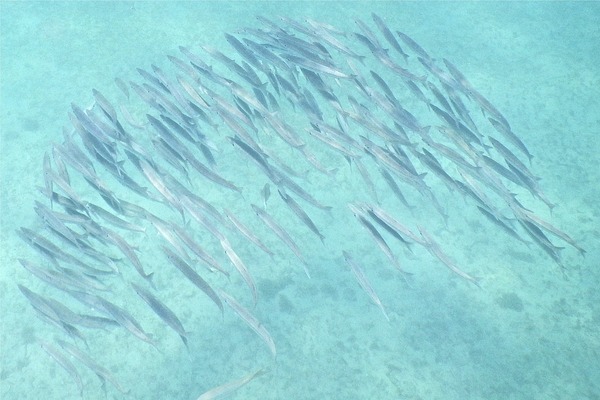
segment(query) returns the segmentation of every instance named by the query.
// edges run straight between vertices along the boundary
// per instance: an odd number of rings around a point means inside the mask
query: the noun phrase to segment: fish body
[[[347,251],[343,251],[344,258],[351,269],[357,281],[361,287],[368,295],[375,304],[379,307],[387,321],[390,321],[389,317],[381,301],[373,288],[371,284],[365,275],[362,269],[353,259]]]
[[[232,308],[267,345],[274,359],[277,355],[275,343],[271,335],[260,321],[244,307],[235,300],[232,296],[221,290],[219,290],[219,294],[225,303]]]
[[[161,301],[157,298],[149,291],[134,283],[131,284],[135,291],[152,309],[165,323],[178,333],[186,347],[188,347],[187,334],[181,322],[174,312]]]
[[[224,311],[222,301],[216,293],[208,283],[187,263],[167,247],[161,246],[163,252],[172,264],[183,273],[184,276],[197,287],[205,293],[217,306],[222,314]]]

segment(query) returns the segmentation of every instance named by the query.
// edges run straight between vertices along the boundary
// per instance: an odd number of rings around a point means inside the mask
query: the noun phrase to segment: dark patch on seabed
[[[503,293],[500,297],[496,299],[497,303],[503,308],[510,309],[514,311],[520,312],[524,309],[523,303],[520,297],[515,293]]]

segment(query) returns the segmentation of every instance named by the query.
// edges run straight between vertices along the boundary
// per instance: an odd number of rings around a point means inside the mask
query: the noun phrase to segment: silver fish
[[[287,231],[286,231],[277,223],[273,217],[264,210],[257,206],[253,204],[250,205],[259,218],[279,237],[281,241],[285,243],[302,263],[306,274],[309,279],[310,275],[307,268],[305,259],[300,250]]]
[[[387,41],[398,51],[405,61],[407,62],[408,56],[403,50],[400,45],[391,31],[380,17],[373,12],[371,15],[375,23]]]
[[[106,239],[117,247],[127,258],[132,264],[138,273],[151,284],[154,273],[146,273],[133,247],[122,237],[117,233],[108,229],[104,228],[102,230],[104,234]]]
[[[387,321],[389,322],[390,320],[381,301],[376,293],[373,288],[368,279],[365,275],[362,269],[353,259],[347,251],[342,251],[343,255],[346,262],[352,271],[357,281],[361,287],[369,296],[374,303],[379,307]]]
[[[224,209],[224,212],[227,217],[242,234],[244,236],[254,244],[261,249],[271,257],[275,254],[251,231],[251,229],[241,222],[230,210]]]
[[[130,283],[136,292],[152,309],[165,323],[178,333],[186,347],[188,347],[187,337],[187,333],[179,319],[173,311],[162,302],[155,297],[152,293],[140,286],[132,282]]]
[[[221,385],[217,387],[211,389],[199,396],[196,400],[213,400],[219,398],[223,398],[234,392],[251,381],[255,378],[267,372],[263,369],[259,369],[241,378]]]
[[[215,303],[222,313],[224,312],[222,303],[219,297],[209,284],[188,264],[173,252],[165,246],[161,246],[164,253],[172,264],[178,269],[196,286],[201,290]]]
[[[38,342],[45,351],[64,369],[69,373],[75,382],[79,390],[80,396],[83,396],[83,384],[80,375],[75,367],[68,358],[53,345],[43,340],[39,340]]]
[[[241,259],[232,247],[230,241],[225,237],[220,238],[220,243],[227,256],[231,262],[238,271],[249,288],[250,288],[255,306],[257,302],[257,290],[256,285],[253,278],[248,269]]]
[[[321,234],[321,233],[314,223],[308,215],[295,200],[286,193],[284,189],[280,188],[278,191],[281,197],[288,206],[298,217],[311,231],[317,235],[323,244],[325,236]]]
[[[102,382],[109,381],[117,390],[123,394],[128,394],[131,390],[125,390],[112,374],[105,368],[101,366],[91,358],[91,357],[84,353],[75,346],[61,340],[57,340],[58,344],[66,351],[71,354],[71,355],[93,371],[101,380]]]
[[[100,304],[102,310],[108,314],[117,322],[136,337],[158,349],[154,340],[150,338],[140,325],[131,314],[124,309],[98,296],[94,296],[96,301]]]
[[[471,282],[479,287],[479,279],[472,276],[463,271],[455,265],[443,251],[439,245],[427,231],[422,226],[418,226],[418,229],[422,236],[425,242],[424,247],[433,255],[439,259],[443,263],[453,272],[465,279]]]
[[[182,228],[175,224],[170,225],[172,228],[191,251],[203,260],[210,268],[208,268],[211,272],[218,271],[228,277],[229,277],[229,272],[224,269],[215,258],[210,255],[190,236],[186,230]]]
[[[260,321],[245,308],[236,301],[232,296],[221,290],[219,290],[219,294],[225,303],[229,305],[248,325],[267,345],[274,358],[276,357],[276,347],[273,339],[268,331]]]
[[[367,229],[379,247],[386,256],[392,263],[396,269],[404,274],[410,274],[402,268],[399,263],[397,259],[384,239],[374,226],[366,219],[366,215],[359,205],[358,205],[349,202],[348,206],[358,220],[365,229]]]

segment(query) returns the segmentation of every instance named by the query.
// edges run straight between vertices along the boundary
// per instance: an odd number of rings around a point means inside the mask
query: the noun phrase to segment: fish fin
[[[155,291],[156,290],[158,289],[156,287],[153,280],[154,274],[154,272],[147,274],[144,277]]]

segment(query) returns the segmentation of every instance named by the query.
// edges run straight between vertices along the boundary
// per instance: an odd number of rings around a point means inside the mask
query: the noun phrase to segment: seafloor
[[[462,197],[431,180],[450,217],[447,226],[416,194],[409,199],[420,206],[406,217],[428,227],[459,266],[481,278],[481,289],[451,273],[425,250],[415,248],[414,254],[394,248],[403,266],[413,274],[405,280],[388,262],[368,235],[349,216],[343,200],[366,194],[358,175],[341,157],[333,162],[337,169],[333,186],[322,184],[314,174],[306,173],[317,198],[335,207],[332,212],[312,215],[326,237],[324,245],[303,226],[287,225],[306,255],[312,279],[308,279],[294,255],[273,236],[263,235],[277,254],[273,259],[253,250],[244,252],[258,285],[259,300],[254,312],[278,344],[276,361],[256,335],[231,311],[223,316],[171,266],[156,260],[155,232],[138,242],[142,262],[159,272],[155,286],[180,317],[189,333],[189,350],[133,293],[112,299],[129,309],[158,342],[159,351],[120,329],[86,332],[90,348],[85,350],[112,373],[131,394],[123,396],[107,382],[106,394],[92,371],[78,366],[84,385],[83,398],[194,399],[207,390],[264,366],[268,370],[231,397],[242,399],[600,399],[600,251],[600,128],[600,4],[592,2],[147,2],[1,2],[0,7],[0,311],[0,399],[80,399],[74,380],[39,346],[39,339],[64,338],[64,333],[39,319],[16,285],[21,284],[44,295],[61,297],[22,268],[17,258],[35,256],[15,233],[21,226],[42,229],[32,204],[41,198],[36,186],[43,186],[42,158],[60,140],[73,102],[87,108],[93,101],[91,89],[97,89],[116,103],[125,101],[113,78],[137,79],[136,68],[167,64],[166,55],[177,54],[180,44],[197,50],[204,44],[234,54],[222,33],[257,26],[256,15],[320,20],[346,31],[356,31],[355,18],[371,22],[371,11],[384,17],[388,25],[409,34],[435,57],[450,59],[503,113],[534,155],[533,167],[547,196],[558,205],[553,212],[525,192],[523,202],[575,238],[588,251],[584,259],[571,247],[562,251],[565,274],[537,245],[527,246],[508,237],[465,203]],[[243,175],[245,201],[228,193],[221,201],[250,222],[249,203],[260,203],[264,178]],[[360,262],[390,315],[389,323],[356,282],[340,253],[349,249]],[[216,157],[230,173],[249,174],[257,170],[228,148]],[[249,305],[249,293],[237,276],[218,284]],[[220,203],[219,193],[209,188],[199,188],[211,201]],[[400,209],[401,205],[384,193],[382,202]],[[275,192],[270,202],[280,201]]]

